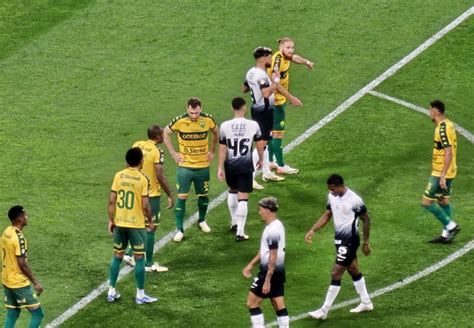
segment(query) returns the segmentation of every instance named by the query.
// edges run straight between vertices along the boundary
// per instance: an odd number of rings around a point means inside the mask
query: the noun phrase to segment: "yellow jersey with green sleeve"
[[[286,59],[280,51],[277,51],[272,57],[272,63],[270,68],[268,68],[267,73],[271,77],[273,72],[278,72],[280,80],[279,84],[288,91],[289,81],[289,70],[291,62],[290,60]],[[275,104],[276,106],[284,104],[287,98],[277,91],[275,91]]]
[[[186,113],[173,119],[171,123],[168,126],[170,130],[177,133],[180,154],[185,158],[179,164],[180,167],[193,168],[206,168],[210,166],[210,163],[208,158],[209,144],[209,131],[214,130],[217,128],[214,118],[209,114],[201,112],[199,117],[196,122],[191,121]]]
[[[156,164],[163,165],[164,163],[164,153],[162,149],[158,147],[155,141],[151,140],[147,140],[145,141],[138,141],[133,144],[133,147],[138,147],[141,149],[144,156],[143,166],[141,172],[147,176],[149,180],[149,197],[157,197],[161,195],[161,187],[158,180],[155,167]]]
[[[2,262],[3,266],[2,275],[2,284],[8,288],[22,288],[30,285],[30,282],[28,278],[21,270],[18,264],[17,257],[22,257],[27,258],[27,252],[28,248],[26,239],[21,231],[13,226],[9,226],[4,231],[2,235]]]
[[[114,178],[111,190],[117,194],[115,216],[114,221],[116,226],[128,228],[145,228],[145,218],[142,205],[142,197],[149,197],[149,185],[148,178],[136,168],[127,168],[118,172],[117,172]]]
[[[441,172],[444,166],[445,162],[445,148],[452,148],[452,159],[449,167],[446,174],[446,178],[451,179],[455,177],[457,173],[456,155],[457,153],[457,138],[455,129],[453,124],[450,120],[446,119],[436,125],[434,136],[434,144],[432,160],[432,176],[439,177],[441,176]]]

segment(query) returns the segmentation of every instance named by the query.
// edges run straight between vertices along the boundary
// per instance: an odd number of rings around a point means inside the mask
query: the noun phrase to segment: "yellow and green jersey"
[[[268,68],[267,73],[271,77],[273,72],[278,72],[280,80],[279,84],[288,91],[289,81],[289,70],[291,62],[290,60],[286,59],[280,51],[277,51],[272,57],[272,64],[270,68]],[[277,91],[275,91],[275,105],[283,105],[286,101],[286,97],[281,94]]]
[[[208,136],[210,131],[216,129],[216,123],[212,115],[204,113],[200,113],[200,116],[196,122],[190,120],[187,113],[175,118],[168,126],[170,130],[177,133],[179,146],[179,153],[184,156],[184,160],[179,163],[179,166],[189,168],[204,168],[209,167],[210,163],[208,159],[209,143]]]
[[[21,270],[18,264],[17,257],[23,257],[27,258],[27,252],[28,248],[26,239],[21,231],[13,226],[9,226],[4,231],[2,235],[2,262],[3,266],[2,275],[2,284],[8,288],[19,288],[29,286],[30,282],[28,278]]]
[[[162,165],[164,162],[164,154],[162,149],[158,147],[155,141],[151,140],[144,141],[138,141],[133,144],[133,147],[139,147],[142,151],[144,158],[143,166],[141,170],[149,179],[149,197],[156,197],[161,195],[161,187],[157,178],[155,166],[156,164]]]
[[[457,138],[455,129],[453,123],[447,119],[437,124],[434,135],[434,146],[432,160],[432,171],[431,175],[434,176],[439,177],[444,166],[445,160],[445,149],[451,147],[452,151],[452,159],[450,165],[446,174],[446,178],[455,178],[457,171],[456,159],[457,147]]]
[[[149,185],[148,178],[136,168],[128,168],[121,171],[117,172],[114,178],[111,190],[117,194],[115,216],[114,221],[117,226],[129,228],[145,228],[145,219],[142,204],[142,197],[149,197]]]

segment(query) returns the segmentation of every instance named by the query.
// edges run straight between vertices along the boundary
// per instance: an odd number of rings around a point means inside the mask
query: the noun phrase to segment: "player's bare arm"
[[[286,89],[278,83],[274,83],[276,87],[276,90],[290,101],[293,106],[303,106],[303,103],[297,98],[288,92],[288,90]]]
[[[166,146],[171,156],[175,161],[177,163],[181,162],[182,158],[180,154],[175,150],[170,137],[173,132],[168,126],[166,126],[163,131],[163,142]]]
[[[262,288],[262,293],[267,295],[270,291],[271,287],[271,279],[273,275],[275,268],[276,261],[277,257],[277,249],[270,249],[269,253],[269,259],[266,277]]]
[[[324,227],[330,220],[332,216],[332,211],[328,209],[326,209],[326,210],[306,234],[305,239],[307,243],[311,244],[314,233]]]
[[[164,174],[164,168],[162,164],[155,164],[155,169],[158,181],[161,187],[166,194],[167,196],[167,209],[170,209],[174,207],[174,201],[168,181],[165,175]]]
[[[23,274],[25,274],[31,282],[33,285],[37,293],[37,295],[40,295],[43,291],[43,289],[40,283],[34,276],[26,261],[26,257],[22,256],[17,256],[17,262],[19,267]]]
[[[214,158],[215,150],[218,142],[219,136],[219,130],[217,126],[217,124],[214,129],[210,131],[212,132],[211,142],[208,155],[209,162],[212,162]]]
[[[241,89],[241,91],[244,93],[246,93],[250,91],[250,88],[247,82],[246,81],[242,84]]]
[[[217,176],[220,181],[224,181],[225,180],[224,163],[226,158],[227,152],[227,146],[224,144],[219,144],[218,159],[218,167]]]
[[[257,169],[262,167],[263,165],[264,149],[265,151],[266,142],[265,140],[261,140],[256,142],[256,146],[258,157],[259,158],[257,163],[256,166]]]
[[[242,275],[243,273],[244,277],[249,278],[252,276],[251,271],[253,269],[254,265],[260,261],[260,252],[258,252],[256,256],[245,266],[242,272]]]
[[[297,64],[302,64],[306,65],[308,69],[313,70],[314,68],[314,63],[307,59],[301,56],[294,54],[292,58],[292,62],[296,63]]]
[[[148,230],[150,231],[154,231],[156,229],[155,225],[153,221],[150,203],[149,202],[149,197],[147,196],[142,196],[142,203],[143,213],[144,215],[147,219]]]
[[[371,226],[370,219],[367,212],[364,212],[360,217],[363,223],[363,240],[362,249],[363,253],[367,256],[370,255],[371,251],[370,244],[369,245],[370,229]]]
[[[114,220],[115,214],[116,202],[116,198],[117,196],[115,191],[111,191],[109,198],[108,207],[108,214],[109,218],[108,223],[108,230],[110,234],[113,234],[115,226]]]
[[[446,175],[451,164],[452,160],[452,146],[444,148],[444,165],[442,171],[441,170],[440,180],[439,184],[442,189],[446,189],[447,188],[446,181]]]

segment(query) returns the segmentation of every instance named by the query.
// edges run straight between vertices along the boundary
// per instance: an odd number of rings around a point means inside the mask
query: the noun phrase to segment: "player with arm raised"
[[[303,57],[294,53],[294,41],[288,36],[278,40],[279,49],[272,57],[271,65],[268,69],[268,74],[276,76],[274,80],[277,84],[275,95],[275,105],[273,114],[272,135],[272,139],[269,148],[269,161],[273,162],[273,154],[277,162],[276,173],[281,174],[295,174],[300,171],[284,163],[283,154],[282,141],[286,127],[285,115],[287,99],[294,106],[303,106],[302,102],[289,92],[289,71],[291,63],[302,64],[306,65],[308,69],[313,70],[314,63]]]

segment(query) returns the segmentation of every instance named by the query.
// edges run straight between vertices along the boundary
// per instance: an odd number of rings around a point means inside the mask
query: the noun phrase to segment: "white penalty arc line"
[[[396,73],[400,69],[453,29],[460,24],[474,13],[474,6],[467,10],[445,27],[427,40],[413,51],[391,67],[352,96],[340,105],[334,110],[287,145],[283,150],[285,154],[291,151],[351,106],[358,100],[389,77]],[[57,327],[70,318],[95,299],[106,290],[108,286],[107,280],[51,322],[45,326],[49,328]],[[170,232],[161,239],[155,245],[154,250],[157,251],[162,248],[171,241],[174,232]],[[209,205],[208,212],[225,201],[227,196],[227,190],[212,201]],[[196,222],[199,214],[195,213],[185,221],[185,229]],[[119,280],[132,271],[132,269],[127,267],[120,271]]]
[[[369,294],[371,298],[374,298],[403,287],[409,284],[427,276],[436,271],[446,266],[452,262],[466,254],[474,248],[474,239],[473,239],[458,250],[448,256],[442,260],[428,267],[427,268],[397,282],[385,287],[379,289]],[[345,307],[349,305],[360,303],[360,298],[355,298],[337,304],[331,307],[331,311]],[[303,319],[309,317],[308,313],[304,313],[290,318],[290,321],[295,321]],[[270,327],[278,325],[278,322],[273,322],[266,325],[266,327]]]
[[[384,94],[373,90],[368,93],[379,98],[384,99],[403,106],[429,116],[429,111],[420,106],[416,105],[394,97]],[[464,128],[458,124],[453,122],[455,129],[469,141],[474,144],[474,135]]]

